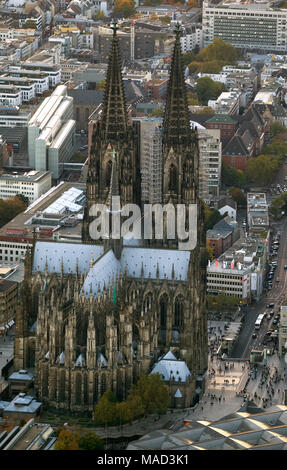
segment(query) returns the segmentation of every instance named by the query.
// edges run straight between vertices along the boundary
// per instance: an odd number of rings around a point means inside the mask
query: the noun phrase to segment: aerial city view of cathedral
[[[82,228],[82,242],[45,241],[35,238],[32,248],[28,249],[25,262],[25,275],[16,317],[15,354],[14,362],[15,370],[35,368],[35,387],[38,399],[53,408],[91,413],[105,390],[112,390],[119,400],[126,398],[132,384],[136,382],[141,372],[159,372],[169,384],[171,406],[176,406],[176,400],[180,399],[183,407],[191,406],[203,390],[208,357],[206,291],[206,257],[203,206],[198,196],[198,147],[196,130],[191,130],[186,94],[180,42],[180,32],[178,27],[172,58],[163,124],[161,204],[197,204],[197,243],[193,250],[179,250],[177,239],[131,239],[119,238],[93,239],[90,228],[94,218],[91,208],[96,204],[104,204],[109,208],[113,197],[120,197],[120,206],[135,204],[142,208],[145,201],[140,189],[141,185],[139,133],[136,124],[130,120],[124,94],[117,29],[114,23],[112,44],[106,78],[104,101],[97,119],[93,124],[92,139],[86,185],[86,200]]]

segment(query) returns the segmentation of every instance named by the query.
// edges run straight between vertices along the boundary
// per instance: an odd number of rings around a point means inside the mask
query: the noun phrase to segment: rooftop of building
[[[230,115],[226,114],[216,114],[210,118],[206,120],[206,122],[211,123],[219,123],[232,124],[236,124],[236,120],[232,119]]]
[[[4,173],[0,174],[0,181],[3,180],[17,181],[28,182],[32,182],[37,183],[48,176],[52,173],[48,171],[34,170],[30,170],[32,171],[23,172],[19,172],[13,171],[10,173]]]
[[[62,182],[55,186],[54,186],[28,207],[25,212],[20,213],[5,225],[0,228],[0,239],[4,240],[8,237],[16,240],[26,239],[33,240],[33,233],[36,228],[40,229],[43,225],[41,222],[43,212],[48,208],[51,213],[53,210],[52,217],[59,213],[57,208],[51,209],[52,204],[57,202],[66,192],[72,188],[77,188],[84,192],[85,190],[85,183],[78,183]],[[75,225],[69,224],[57,227],[57,236],[61,237],[61,236],[69,238],[74,237],[80,241],[81,235],[82,219],[75,218]],[[65,218],[71,217],[70,212],[65,208],[69,206],[68,204],[61,206],[61,213],[64,219]],[[52,238],[56,227],[51,223],[50,227],[53,231],[53,235],[43,234],[48,238]],[[45,222],[45,228],[49,227],[49,223]],[[41,220],[37,224],[37,216]],[[31,223],[33,218],[35,223]],[[42,236],[40,232],[38,236]]]
[[[6,292],[10,290],[18,285],[17,282],[9,280],[4,279],[0,279],[0,293],[2,293]]]
[[[277,405],[263,410],[256,407],[254,403],[248,402],[241,409],[217,421],[203,420],[198,421],[194,420],[185,420],[178,426],[176,431],[165,429],[150,432],[136,441],[131,442],[126,449],[130,450],[154,450],[158,449],[170,451],[175,450],[257,450],[287,450],[287,405]]]
[[[41,408],[42,404],[41,402],[36,401],[34,397],[27,395],[24,393],[19,393],[9,404],[9,405],[5,407],[4,412],[7,413],[23,413],[32,414],[37,413],[37,411]]]

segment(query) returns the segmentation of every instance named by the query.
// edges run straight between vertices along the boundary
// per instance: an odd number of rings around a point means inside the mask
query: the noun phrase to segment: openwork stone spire
[[[174,147],[180,144],[188,144],[191,138],[190,123],[186,93],[186,89],[184,77],[184,71],[181,52],[180,35],[180,28],[178,23],[175,30],[176,38],[171,64],[170,78],[168,86],[166,103],[163,127],[164,129],[163,141],[166,146],[170,148],[172,146]]]
[[[125,137],[127,131],[128,121],[124,91],[121,70],[121,63],[117,33],[118,26],[115,21],[111,26],[113,33],[112,45],[111,50],[108,67],[106,79],[105,95],[103,105],[103,112],[101,120],[101,126],[104,138],[111,142],[112,141],[117,141],[121,138]]]

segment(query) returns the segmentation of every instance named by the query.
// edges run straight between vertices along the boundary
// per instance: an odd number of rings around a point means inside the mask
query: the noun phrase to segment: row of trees
[[[116,397],[111,391],[107,391],[103,394],[96,407],[94,413],[94,421],[96,425],[117,425],[127,423],[146,415],[155,413],[162,414],[166,413],[169,403],[169,394],[167,386],[163,383],[159,374],[152,374],[150,375],[142,374],[136,384],[132,385],[129,395],[125,401],[118,402]]]
[[[240,299],[237,296],[233,295],[226,295],[222,292],[221,292],[217,295],[213,295],[215,296],[209,295],[207,297],[207,301],[208,309],[211,310],[215,311],[219,313],[225,310],[235,309],[240,303]]]
[[[92,432],[88,432],[82,435],[76,432],[73,432],[64,428],[58,429],[58,439],[54,445],[55,450],[104,450],[104,441],[96,434]]]

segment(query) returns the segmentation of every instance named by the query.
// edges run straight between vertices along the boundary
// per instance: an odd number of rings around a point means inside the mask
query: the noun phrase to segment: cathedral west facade
[[[206,258],[203,207],[198,197],[198,153],[196,133],[190,129],[180,46],[180,33],[177,29],[163,127],[163,204],[197,204],[197,244],[193,250],[178,250],[177,241],[111,240],[93,239],[89,230],[92,221],[91,208],[95,203],[110,204],[111,196],[119,196],[121,205],[132,203],[141,205],[140,184],[140,157],[138,153],[137,133],[128,119],[123,88],[117,33],[114,25],[112,48],[107,75],[105,96],[101,114],[94,126],[87,181],[86,204],[83,221],[82,243],[46,242],[35,239],[33,248],[27,252],[21,302],[16,315],[15,369],[35,367],[35,386],[38,399],[52,407],[78,412],[92,412],[101,395],[109,388],[121,399],[126,398],[132,383],[137,380],[141,372],[149,373],[163,355],[183,361],[190,372],[187,379],[182,376],[175,360],[169,378],[170,383],[176,384],[177,394],[184,398],[182,406],[190,406],[203,386],[208,357],[206,300],[205,295]]]

